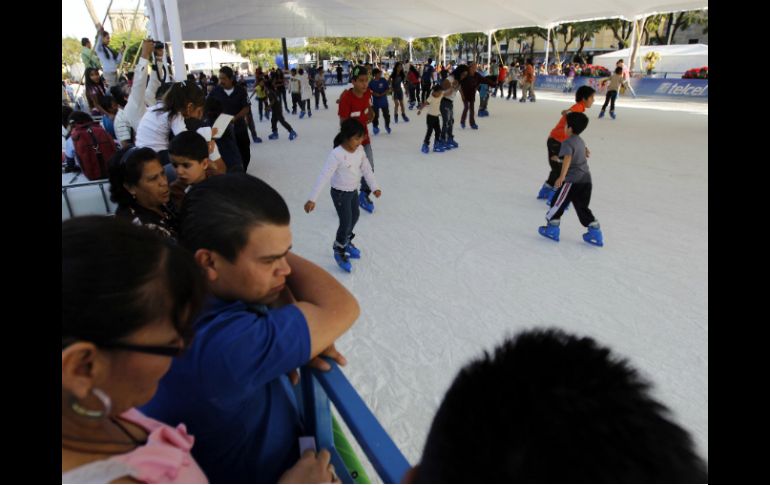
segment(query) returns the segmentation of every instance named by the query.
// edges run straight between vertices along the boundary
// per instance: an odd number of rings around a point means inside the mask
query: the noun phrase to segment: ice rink
[[[701,454],[708,459],[708,107],[706,102],[678,102],[621,98],[616,109],[618,119],[597,119],[604,95],[597,95],[583,139],[592,152],[589,160],[593,181],[591,208],[602,226],[606,245],[600,249],[582,241],[583,231],[572,208],[562,218],[560,243],[537,235],[548,206],[535,198],[548,173],[545,138],[572,101],[570,95],[540,91],[536,104],[489,99],[490,117],[478,118],[479,131],[459,128],[462,105],[458,94],[455,101],[455,137],[461,148],[443,153],[420,153],[427,115],[406,110],[411,122],[392,124],[393,133],[372,136],[375,172],[383,192],[373,215],[363,211],[355,232],[362,259],[353,261],[353,274],[344,273],[333,261],[332,245],[338,221],[326,187],[313,213],[305,214],[302,207],[328,153],[339,125],[335,108],[341,87],[328,87],[329,109],[313,110],[312,118],[285,115],[300,137],[292,141],[279,125],[280,140],[268,141],[269,122],[256,123],[263,144],[252,144],[252,159],[248,172],[267,181],[282,194],[291,208],[294,251],[327,269],[359,299],[362,316],[336,346],[350,361],[343,370],[412,465],[419,459],[434,413],[459,369],[521,329],[553,326],[592,337],[626,357],[653,382],[655,395],[672,410],[673,418],[693,434]]]

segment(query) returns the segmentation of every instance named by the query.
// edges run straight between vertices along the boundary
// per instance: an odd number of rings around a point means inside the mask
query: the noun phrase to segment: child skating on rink
[[[600,119],[604,117],[608,102],[610,105],[610,115],[614,120],[616,117],[615,112],[615,103],[619,89],[622,86],[629,88],[628,80],[623,77],[623,67],[616,67],[613,75],[608,79],[601,82],[602,86],[609,82],[604,104],[601,109],[599,116]]]
[[[433,152],[441,152],[445,151],[444,147],[440,139],[441,135],[441,127],[440,118],[441,114],[440,109],[444,91],[440,86],[434,85],[431,91],[431,95],[426,101],[419,105],[417,114],[420,115],[422,109],[428,106],[428,112],[426,117],[426,121],[428,129],[422,146],[421,151],[426,154],[430,151],[429,146],[431,133],[434,132],[434,139]]]
[[[539,199],[545,199],[549,206],[555,193],[554,183],[561,172],[562,164],[559,154],[561,144],[567,137],[564,130],[566,121],[565,116],[571,112],[583,112],[592,106],[594,102],[595,90],[589,86],[580,86],[576,92],[575,99],[576,103],[567,110],[562,111],[560,120],[550,133],[547,142],[548,159],[550,167],[550,173],[546,181],[541,188],[537,197]]]
[[[327,159],[304,207],[306,213],[312,212],[315,207],[315,202],[324,186],[331,181],[331,196],[339,218],[339,224],[333,248],[335,261],[344,271],[351,272],[352,268],[349,258],[358,259],[361,253],[352,243],[354,236],[353,230],[359,217],[358,190],[359,181],[363,175],[376,198],[381,197],[381,191],[374,177],[373,171],[362,146],[366,132],[364,126],[355,118],[348,118],[341,123],[341,131],[334,139],[334,148]]]
[[[588,118],[584,113],[572,112],[566,115],[565,133],[567,137],[561,144],[559,155],[563,160],[560,174],[554,185],[557,190],[550,209],[546,215],[547,225],[539,227],[539,233],[543,236],[558,241],[560,233],[560,219],[568,203],[572,202],[581,224],[589,230],[582,236],[586,242],[598,246],[603,246],[603,238],[599,222],[588,207],[590,202],[592,189],[592,182],[587,160],[590,153],[580,135],[588,125]]]

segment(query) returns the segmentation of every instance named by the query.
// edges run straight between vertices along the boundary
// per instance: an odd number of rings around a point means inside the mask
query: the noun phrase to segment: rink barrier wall
[[[683,98],[708,98],[708,79],[700,79],[642,78],[642,79],[630,79],[630,86],[638,96],[659,96]],[[567,85],[567,76],[551,76],[538,76],[535,81],[535,88],[544,90],[563,91]],[[606,87],[601,87],[601,82],[608,78],[596,77],[585,77],[579,76],[574,78],[572,93],[580,86],[587,85],[593,87],[600,94],[606,93]]]
[[[294,387],[294,391],[297,396],[301,415],[306,431],[315,437],[317,450],[324,448],[330,451],[335,470],[343,483],[354,483],[334,445],[331,409],[332,403],[384,483],[400,483],[410,466],[407,460],[339,368],[336,363],[328,358],[324,359],[333,367],[327,372],[306,366],[302,368],[300,385]]]

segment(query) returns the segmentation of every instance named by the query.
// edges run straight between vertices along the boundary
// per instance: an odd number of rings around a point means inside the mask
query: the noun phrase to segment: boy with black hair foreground
[[[667,408],[651,396],[651,387],[628,362],[590,338],[570,335],[555,329],[524,331],[461,370],[445,396],[433,421],[420,462],[404,476],[404,483],[707,483],[708,465],[697,455],[690,434],[671,419]]]

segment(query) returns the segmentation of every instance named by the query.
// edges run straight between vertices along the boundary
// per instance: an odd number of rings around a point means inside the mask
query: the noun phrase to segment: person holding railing
[[[169,422],[185,422],[196,435],[195,457],[209,478],[216,483],[274,483],[299,457],[298,438],[304,433],[293,391],[286,375],[293,372],[319,355],[329,356],[344,366],[346,360],[335,348],[334,342],[353,325],[360,311],[357,301],[333,276],[313,263],[291,252],[292,238],[288,206],[278,192],[261,180],[243,173],[231,173],[206,179],[187,193],[181,213],[180,244],[193,253],[208,282],[211,298],[195,325],[197,334],[184,355],[175,360],[153,399],[141,410],[151,417]],[[327,371],[330,365],[318,358],[311,363]]]

